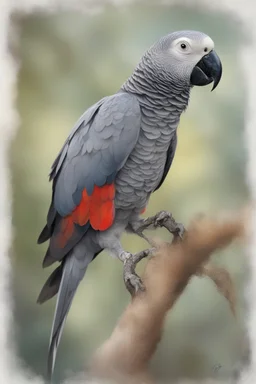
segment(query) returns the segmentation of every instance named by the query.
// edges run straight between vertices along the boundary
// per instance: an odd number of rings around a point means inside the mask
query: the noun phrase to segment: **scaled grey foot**
[[[146,237],[143,232],[149,229],[149,230],[164,227],[171,233],[172,233],[174,237],[174,242],[182,239],[186,231],[182,223],[177,223],[173,217],[172,214],[166,211],[160,211],[154,216],[144,219],[140,219],[137,221],[129,224],[127,230],[132,232],[138,235],[146,240],[151,244],[152,244],[151,240]]]
[[[154,250],[155,249],[148,249],[135,254],[132,254],[128,252],[123,251],[120,255],[120,259],[123,263],[124,264],[123,273],[123,277],[125,285],[127,289],[133,297],[135,295],[140,291],[144,291],[144,287],[141,278],[136,274],[135,270],[136,266],[138,263],[140,261],[144,258],[149,256],[153,254]]]

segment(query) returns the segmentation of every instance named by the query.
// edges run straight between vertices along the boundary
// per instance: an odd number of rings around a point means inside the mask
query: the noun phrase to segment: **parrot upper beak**
[[[220,81],[222,74],[222,65],[220,60],[218,56],[213,49],[209,54],[205,55],[196,65],[193,70],[190,80],[192,85],[203,86],[211,83],[211,82],[215,83],[213,85],[212,92],[216,88]]]

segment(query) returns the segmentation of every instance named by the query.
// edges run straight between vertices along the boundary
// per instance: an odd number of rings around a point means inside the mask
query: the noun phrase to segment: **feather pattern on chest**
[[[116,208],[128,209],[133,208],[141,209],[145,206],[150,195],[159,185],[162,180],[164,173],[166,175],[173,159],[176,147],[176,132],[180,119],[181,113],[186,109],[189,99],[189,89],[181,90],[177,88],[162,86],[160,82],[155,84],[154,88],[151,81],[150,90],[147,86],[145,73],[140,77],[141,70],[139,66],[132,76],[123,86],[122,91],[124,91],[135,94],[139,102],[141,111],[141,126],[138,140],[133,150],[129,156],[124,166],[119,172],[115,181],[116,187],[116,197],[115,202]]]

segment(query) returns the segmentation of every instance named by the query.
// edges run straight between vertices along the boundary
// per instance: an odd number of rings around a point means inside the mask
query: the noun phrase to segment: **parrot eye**
[[[206,46],[204,49],[204,52],[208,52],[208,48]]]
[[[189,54],[191,51],[191,47],[189,42],[184,39],[177,41],[176,44],[176,48],[180,53]]]

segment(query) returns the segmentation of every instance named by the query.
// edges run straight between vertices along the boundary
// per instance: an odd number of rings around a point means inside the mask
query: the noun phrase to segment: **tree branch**
[[[148,364],[154,353],[161,338],[166,315],[183,292],[192,276],[204,273],[203,267],[214,251],[225,247],[233,240],[239,237],[244,237],[244,216],[240,215],[224,220],[201,218],[195,221],[190,225],[182,242],[163,243],[155,251],[155,255],[148,260],[142,280],[146,290],[134,294],[131,302],[127,307],[118,322],[112,334],[95,354],[92,363],[92,374],[98,377],[109,378],[123,384],[147,384],[155,382],[148,372]],[[134,256],[134,261],[138,261],[148,253],[142,252]],[[231,297],[226,289],[222,291],[226,298]],[[145,222],[155,224],[155,220],[145,219]],[[134,267],[127,260],[130,269]],[[215,285],[218,280],[214,277]],[[209,270],[204,272],[209,275]]]

